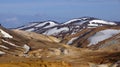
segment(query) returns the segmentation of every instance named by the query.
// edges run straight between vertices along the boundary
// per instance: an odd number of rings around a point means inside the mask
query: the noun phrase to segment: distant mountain
[[[113,22],[105,21],[97,18],[89,17],[83,17],[79,18],[73,19],[64,23],[61,23],[61,24],[54,21],[50,21],[38,22],[34,22],[24,26],[18,27],[17,29],[28,31],[36,32],[41,34],[48,35],[52,35],[58,37],[65,37],[63,36],[74,34],[82,30],[82,29],[89,28],[95,28],[100,26],[113,25],[117,25],[117,23]]]

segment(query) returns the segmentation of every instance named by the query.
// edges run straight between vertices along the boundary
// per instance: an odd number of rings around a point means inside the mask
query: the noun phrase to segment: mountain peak
[[[79,23],[81,24],[92,20],[100,20],[100,19],[92,17],[90,17],[84,16],[86,17],[75,18],[64,23],[62,24],[66,24]]]
[[[83,19],[87,19],[91,20],[98,19],[98,18],[86,16],[80,18]]]

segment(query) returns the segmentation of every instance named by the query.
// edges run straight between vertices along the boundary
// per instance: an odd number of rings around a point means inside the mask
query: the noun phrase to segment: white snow
[[[57,27],[54,28],[49,30],[42,34],[48,35],[52,35],[63,31],[67,31],[70,30],[66,27],[64,27],[57,29]]]
[[[30,49],[30,47],[29,46],[25,44],[22,48],[25,49],[24,53],[27,53]],[[18,46],[10,42],[6,41],[2,39],[3,42],[7,43],[12,46],[19,47],[21,46]],[[1,47],[8,49],[10,49],[4,46],[0,46]]]
[[[71,34],[71,35],[76,34],[76,31],[73,31]]]
[[[32,28],[30,29],[25,30],[27,31],[34,31],[36,29]]]
[[[106,24],[113,25],[117,25],[117,24],[113,22],[109,22],[101,20],[93,20],[89,22],[91,24],[89,25],[96,23]]]
[[[29,46],[25,44],[22,48],[26,49],[25,50],[24,53],[27,53],[30,49],[30,47]],[[2,39],[3,42],[7,43],[12,46],[19,47],[21,46],[18,46],[10,42],[6,41]],[[4,46],[1,46],[0,44],[0,48],[1,47],[8,49],[10,49]]]
[[[39,23],[29,23],[31,24],[27,25],[27,27],[30,27],[35,25]]]
[[[84,20],[87,20],[89,18],[86,17],[84,17],[80,19]]]
[[[12,36],[6,32],[1,29],[0,28],[0,33],[4,36],[2,37],[9,38],[13,38],[13,36]]]
[[[94,35],[87,39],[91,42],[90,43],[88,46],[94,45],[97,44],[97,43],[107,39],[113,36],[114,35],[118,34],[119,32],[120,34],[120,30],[110,29],[105,29],[107,30],[103,30],[98,32]]]
[[[62,24],[64,25],[65,24],[74,23],[76,25],[81,25],[87,22],[89,20],[85,20],[88,18],[80,18],[76,19],[73,19]],[[76,21],[77,21],[77,22],[76,23]]]
[[[12,46],[18,47],[20,47],[10,42],[6,41],[2,39],[2,41]]]
[[[86,27],[89,28],[97,28],[92,26],[90,27]]]
[[[69,40],[67,44],[72,44],[74,40],[75,42],[75,40],[79,38],[77,37],[72,38],[71,40]]]
[[[73,19],[69,21],[62,24],[69,24],[69,23],[81,20],[82,19]]]
[[[36,27],[40,27],[45,25],[47,23],[41,23],[35,26]]]
[[[52,27],[57,25],[59,25],[54,22],[50,21],[49,20],[50,25],[43,28],[45,28]]]
[[[103,24],[112,25],[117,25],[117,24],[113,22],[109,22],[102,20],[93,20],[89,22],[88,26],[93,27],[103,26]]]
[[[97,24],[90,24],[92,23],[88,24],[88,26],[97,27],[99,25]]]
[[[37,23],[31,23],[23,27],[18,28],[18,29],[22,29],[33,26],[39,24]]]
[[[9,49],[9,48],[3,45],[0,45],[0,47],[7,49]]]
[[[52,27],[56,25],[59,25],[54,22],[50,21],[45,21],[47,22],[41,23],[38,25],[34,27],[39,27],[43,26],[48,23],[50,23],[50,25],[49,25],[43,28],[45,28]]]
[[[23,47],[25,49],[24,53],[27,53],[30,49],[30,47],[29,46],[25,44]]]
[[[0,54],[5,54],[5,52],[1,51],[0,50]]]

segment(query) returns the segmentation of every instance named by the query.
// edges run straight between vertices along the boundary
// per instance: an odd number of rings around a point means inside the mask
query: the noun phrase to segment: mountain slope
[[[18,35],[9,30],[6,29],[1,26],[0,27],[0,54],[10,54],[17,55],[23,53],[27,53],[28,52],[30,48],[25,41],[27,40],[25,39],[24,39]]]
[[[64,43],[78,47],[87,47],[95,49],[107,48],[108,47],[116,44],[116,50],[117,48],[118,50],[117,46],[119,46],[120,44],[120,38],[119,40],[120,34],[120,26],[101,26],[103,27],[99,27],[92,29],[94,28],[90,28],[84,29],[77,33],[73,35],[66,36],[61,42]]]
[[[4,28],[4,27],[1,26],[0,29],[0,55],[7,55],[7,54],[19,56],[27,56],[27,52],[28,53],[33,50],[36,50],[42,48],[40,49],[46,52],[50,50],[52,50],[53,53],[58,53],[53,51],[59,51],[60,54],[61,52],[61,48],[62,50],[67,49],[65,48],[67,47],[62,44],[58,42],[61,41],[56,38],[51,36],[41,35],[36,33],[23,31],[19,30],[11,30],[13,31]],[[45,57],[48,55],[43,56]],[[48,54],[49,56],[49,51]],[[57,54],[52,54],[55,55]]]

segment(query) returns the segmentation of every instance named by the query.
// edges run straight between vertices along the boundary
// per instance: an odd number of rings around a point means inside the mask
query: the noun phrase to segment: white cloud
[[[18,22],[18,18],[16,17],[11,17],[13,18],[8,18],[3,21],[8,22],[14,22],[14,23]]]

